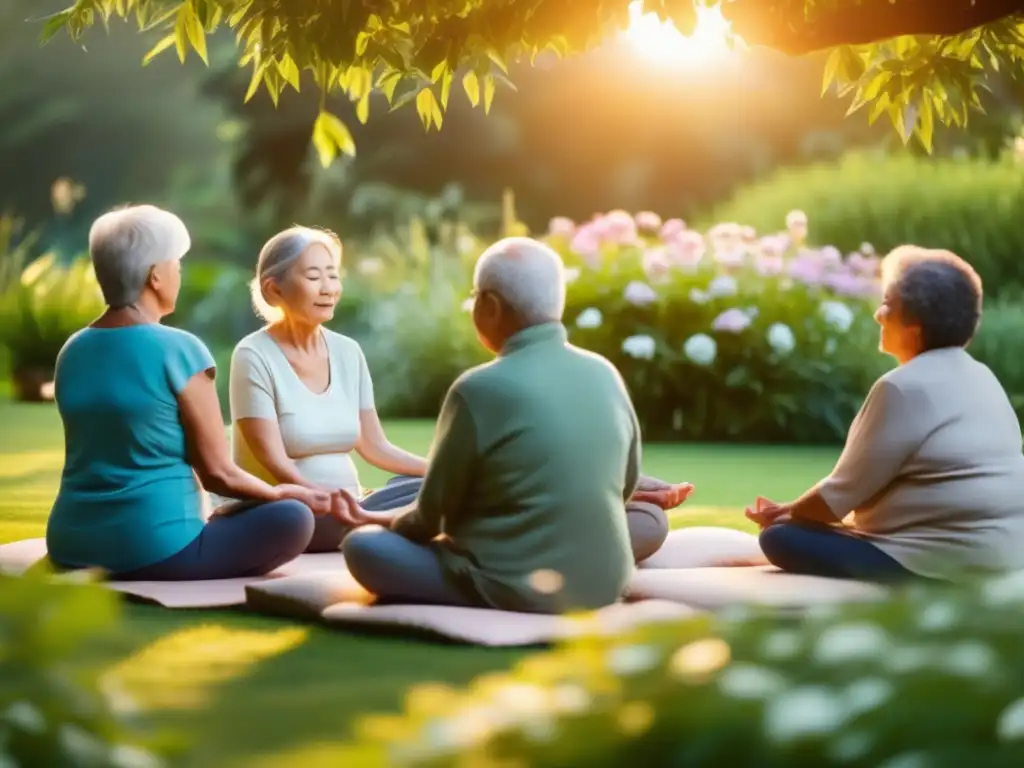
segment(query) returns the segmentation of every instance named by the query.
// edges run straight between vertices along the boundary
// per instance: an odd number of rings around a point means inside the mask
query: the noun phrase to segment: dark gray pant
[[[390,479],[384,487],[370,494],[360,502],[362,507],[370,511],[384,511],[399,508],[413,502],[416,498],[422,485],[422,477],[397,476]],[[313,537],[305,551],[309,553],[337,552],[344,538],[353,530],[330,515],[326,515],[316,519]]]
[[[374,525],[361,527],[345,536],[341,546],[349,572],[363,587],[383,601],[478,607],[482,604],[463,592],[448,579],[432,547],[415,543],[383,527]],[[634,556],[637,562],[647,559],[662,546],[669,532],[668,518],[664,511],[654,505],[630,503],[627,507],[627,519]]]
[[[290,561],[306,550],[314,533],[314,515],[306,505],[296,500],[283,500],[254,506],[235,515],[211,518],[197,538],[184,549],[163,561],[129,572],[114,574],[112,579],[128,581],[183,581],[237,578],[263,575]]]

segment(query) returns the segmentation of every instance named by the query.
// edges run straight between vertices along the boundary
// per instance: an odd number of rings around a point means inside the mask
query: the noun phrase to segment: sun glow
[[[701,6],[697,7],[697,24],[693,33],[689,36],[683,35],[671,21],[662,21],[654,12],[643,12],[643,0],[636,0],[629,5],[630,23],[624,34],[626,38],[641,55],[652,60],[669,64],[700,65],[713,64],[730,55],[733,50],[731,24],[723,17],[719,6],[708,8]]]

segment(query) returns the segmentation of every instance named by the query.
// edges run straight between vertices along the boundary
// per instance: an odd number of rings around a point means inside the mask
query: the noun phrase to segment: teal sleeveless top
[[[49,517],[46,536],[50,558],[58,565],[71,568],[98,567],[117,574],[157,563],[185,549],[203,530],[201,490],[189,463],[177,396],[195,374],[215,368],[213,358],[204,343],[190,333],[156,324],[113,328],[84,328],[69,339],[58,356],[55,372],[55,398],[65,432],[65,460],[59,492]]]

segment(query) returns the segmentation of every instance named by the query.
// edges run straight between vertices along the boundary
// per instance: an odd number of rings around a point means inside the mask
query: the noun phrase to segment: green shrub
[[[391,236],[379,236],[361,248],[353,248],[353,276],[347,280],[340,307],[347,312],[336,318],[331,327],[360,340],[373,375],[377,407],[390,417],[435,418],[448,387],[463,371],[488,359],[488,354],[481,348],[465,306],[471,290],[472,266],[485,246],[463,227],[446,226],[430,233],[422,219],[415,219]]]
[[[511,674],[486,676],[459,692],[439,684],[410,690],[402,715],[369,717],[360,722],[345,764],[423,766],[586,766],[596,768],[630,765],[717,767],[722,766],[891,768],[1020,765],[1024,759],[1024,657],[1019,640],[1024,630],[1024,580],[1016,574],[969,588],[916,587],[877,604],[821,608],[802,620],[744,611],[717,619],[701,617],[624,634],[593,635],[581,621],[581,635],[553,652],[527,658]]]
[[[54,364],[59,351],[70,336],[102,314],[105,306],[88,257],[80,256],[67,265],[60,263],[55,253],[48,253],[33,259],[29,240],[16,241],[16,224],[10,218],[0,218],[0,344],[8,349],[16,396],[25,399],[39,399],[41,385],[52,380]]]
[[[580,226],[558,219],[546,240],[561,253],[571,275],[565,317],[573,343],[604,355],[619,368],[629,386],[647,439],[809,442],[841,440],[871,383],[888,365],[877,351],[877,329],[871,317],[877,295],[878,259],[858,252],[845,259],[834,249],[804,247],[804,223],[793,221],[793,232],[760,238],[742,227],[716,227],[705,236],[674,221],[643,231],[656,215],[613,212]],[[392,416],[435,416],[446,388],[463,370],[486,359],[464,306],[470,291],[472,267],[483,245],[466,232],[449,234],[431,245],[414,225],[399,242],[383,241],[370,248],[360,264],[374,263],[372,280],[363,278],[367,326],[363,341],[379,394],[380,407]]]
[[[1020,223],[1020,211],[1024,209],[1024,167],[1009,158],[998,161],[979,159],[925,159],[902,153],[896,155],[850,154],[837,164],[825,163],[779,171],[762,181],[741,189],[733,199],[715,211],[714,221],[740,221],[759,228],[773,226],[792,209],[803,210],[813,223],[816,241],[833,244],[845,251],[858,248],[863,241],[871,242],[880,254],[904,243],[951,249],[972,263],[993,295],[1011,286],[1024,286],[1024,228]]]
[[[40,572],[20,577],[0,574],[0,765],[55,768],[146,768],[162,764],[113,706],[102,676],[100,645],[120,615],[118,596],[101,586],[54,579]]]
[[[973,357],[984,363],[992,370],[1008,393],[1020,420],[1024,423],[1024,360],[1019,351],[1021,338],[1024,333],[1024,303],[1016,299],[1005,298],[991,302],[985,307],[979,332],[968,348]]]

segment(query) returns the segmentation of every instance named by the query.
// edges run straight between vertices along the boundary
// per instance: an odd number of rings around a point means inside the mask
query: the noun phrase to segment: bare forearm
[[[793,520],[802,521],[826,525],[840,524],[841,520],[830,508],[816,487],[810,490],[795,501],[787,505],[788,513]]]
[[[380,445],[368,445],[360,448],[359,454],[368,462],[379,469],[392,474],[419,477],[425,476],[428,462],[423,458],[400,448],[388,442]]]
[[[204,488],[208,491],[225,497],[237,499],[250,499],[264,501],[273,501],[278,500],[279,496],[277,489],[273,486],[246,472],[234,464],[207,476],[203,481]]]

